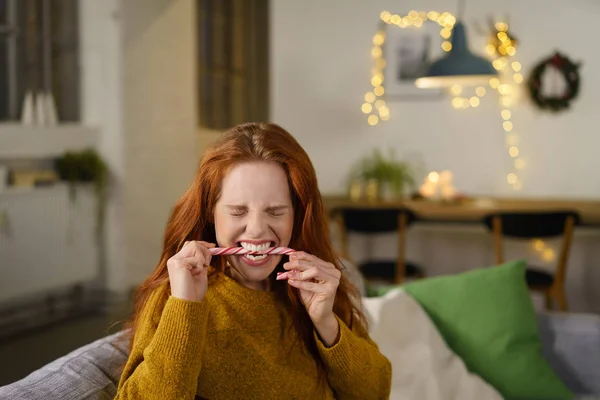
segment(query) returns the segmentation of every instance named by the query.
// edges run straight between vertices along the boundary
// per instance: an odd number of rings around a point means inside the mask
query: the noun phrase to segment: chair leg
[[[548,311],[552,311],[553,309],[553,301],[551,293],[548,289],[547,291],[544,291],[545,305],[546,310]]]

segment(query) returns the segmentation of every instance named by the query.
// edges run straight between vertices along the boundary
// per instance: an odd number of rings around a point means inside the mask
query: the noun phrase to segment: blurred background
[[[538,266],[536,306],[545,308],[544,299],[551,291],[560,307],[563,292],[570,312],[600,313],[600,165],[598,132],[600,95],[600,57],[594,52],[600,3],[594,0],[469,1],[302,0],[0,0],[0,387],[79,347],[120,328],[129,315],[132,291],[157,265],[165,224],[172,206],[190,183],[202,150],[228,128],[245,121],[273,121],[294,134],[314,162],[326,206],[332,217],[332,235],[340,254],[360,264],[372,287],[411,278],[457,273],[495,264],[502,249],[504,260],[523,258]],[[483,219],[501,212],[540,212],[554,213],[550,218],[513,223],[519,239],[499,243],[503,230]],[[390,227],[383,222],[357,234],[363,221],[408,209],[413,215]],[[370,258],[378,259],[379,271],[364,267]],[[572,213],[574,229],[557,214]],[[564,254],[562,233],[572,238]],[[366,209],[381,213],[361,215],[350,213]]]

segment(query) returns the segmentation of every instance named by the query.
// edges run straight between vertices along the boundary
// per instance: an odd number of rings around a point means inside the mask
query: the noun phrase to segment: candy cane
[[[284,247],[274,247],[268,248],[263,251],[254,251],[241,247],[225,247],[223,248],[211,248],[209,249],[212,255],[243,255],[248,254],[252,255],[261,254],[273,254],[288,255],[295,252],[296,250],[290,248]]]

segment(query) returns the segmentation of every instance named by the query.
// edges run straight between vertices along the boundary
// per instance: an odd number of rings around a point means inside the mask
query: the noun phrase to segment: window
[[[199,124],[204,128],[220,130],[245,122],[256,121],[266,121],[268,117],[269,86],[268,81],[268,0],[198,0],[198,61]]]
[[[56,106],[58,120],[62,122],[78,121],[80,117],[80,81],[78,39],[78,0],[0,0],[0,121],[19,120],[26,93],[51,93]]]

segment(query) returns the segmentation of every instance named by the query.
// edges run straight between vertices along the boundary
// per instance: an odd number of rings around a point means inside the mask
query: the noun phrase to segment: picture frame
[[[427,71],[432,62],[445,54],[441,46],[444,40],[440,34],[440,27],[436,22],[427,21],[420,27],[411,26],[403,28],[392,25],[385,25],[385,40],[382,50],[386,65],[384,69],[384,82],[385,96],[387,100],[423,100],[440,98],[443,94],[442,89],[420,89],[415,86],[415,80]]]

